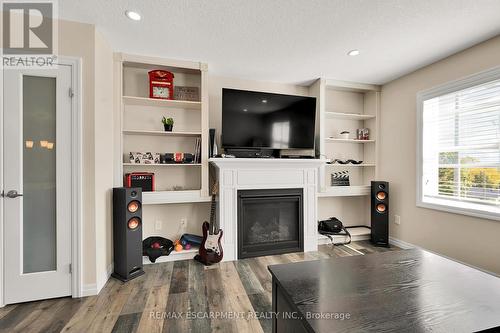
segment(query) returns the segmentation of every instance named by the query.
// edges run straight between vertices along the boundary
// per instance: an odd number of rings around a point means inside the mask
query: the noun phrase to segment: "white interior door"
[[[72,112],[70,92],[71,84],[71,66],[59,65],[57,69],[35,70],[4,70],[4,187],[3,191],[4,211],[4,292],[6,304],[71,295],[71,124]]]

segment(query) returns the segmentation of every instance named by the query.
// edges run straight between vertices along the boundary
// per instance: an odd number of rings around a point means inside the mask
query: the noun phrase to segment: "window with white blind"
[[[500,220],[500,68],[489,71],[418,94],[418,126],[417,205],[425,207]]]

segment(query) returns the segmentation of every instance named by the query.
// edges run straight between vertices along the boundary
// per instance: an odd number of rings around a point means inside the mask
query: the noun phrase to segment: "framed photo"
[[[177,86],[175,86],[174,91],[174,98],[175,100],[196,101],[196,102],[200,101],[199,87]]]

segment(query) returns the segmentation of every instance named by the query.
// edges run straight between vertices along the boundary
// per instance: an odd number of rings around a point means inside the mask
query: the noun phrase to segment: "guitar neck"
[[[216,209],[216,203],[215,194],[213,194],[211,198],[211,204],[210,221],[210,225],[212,228],[212,234],[217,232],[218,231],[218,227],[216,223],[216,215],[215,217]]]

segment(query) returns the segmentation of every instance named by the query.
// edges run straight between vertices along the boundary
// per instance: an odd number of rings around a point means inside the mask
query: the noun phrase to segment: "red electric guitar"
[[[199,251],[199,255],[196,256],[195,259],[207,266],[221,261],[223,257],[223,250],[221,244],[221,239],[224,232],[219,228],[215,214],[216,206],[216,202],[215,198],[217,191],[217,184],[214,184],[212,191],[210,222],[205,221],[202,226],[203,238]]]

